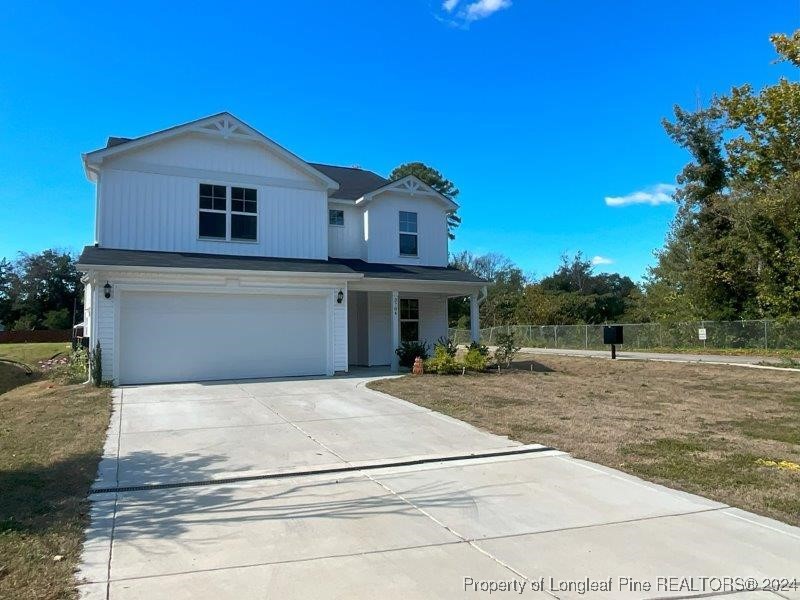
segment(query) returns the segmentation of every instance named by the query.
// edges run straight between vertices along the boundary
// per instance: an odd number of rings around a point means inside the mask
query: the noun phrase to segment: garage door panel
[[[328,315],[326,297],[304,295],[258,294],[149,293],[129,292],[122,294],[120,316],[120,379],[122,383],[137,383],[326,374],[328,361],[327,325]]]

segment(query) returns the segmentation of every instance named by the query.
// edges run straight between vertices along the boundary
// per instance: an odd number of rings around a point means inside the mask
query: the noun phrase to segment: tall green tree
[[[459,190],[454,183],[443,176],[441,172],[421,162],[412,162],[402,164],[397,167],[390,173],[389,178],[392,182],[411,175],[413,175],[447,198],[454,201],[459,194]],[[451,240],[455,239],[454,231],[461,223],[461,218],[454,212],[448,214],[447,221],[448,235]]]
[[[667,134],[693,158],[677,177],[679,186],[675,195],[678,210],[664,247],[657,255],[658,263],[649,273],[644,306],[656,318],[685,319],[728,319],[789,316],[800,316],[791,299],[797,294],[796,284],[800,263],[786,258],[793,255],[792,233],[795,221],[795,180],[800,170],[800,85],[783,78],[757,92],[748,84],[733,88],[729,94],[716,98],[708,108],[692,112],[675,107],[675,119],[664,123]],[[781,60],[800,67],[800,32],[790,36],[779,34],[771,37]],[[778,226],[775,215],[781,215],[783,222]]]

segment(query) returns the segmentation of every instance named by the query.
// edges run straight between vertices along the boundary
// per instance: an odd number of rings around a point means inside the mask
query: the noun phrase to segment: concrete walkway
[[[331,379],[298,379],[129,387],[115,390],[115,409],[96,490],[114,489],[92,495],[92,523],[83,555],[81,595],[93,599],[204,600],[262,598],[414,599],[519,597],[555,598],[690,597],[766,585],[765,578],[800,578],[800,530],[692,495],[677,492],[541,447],[524,447],[439,414],[364,388],[366,377],[339,377]],[[525,451],[529,453],[375,468],[379,464],[411,459]],[[724,598],[800,598],[799,590],[741,592]],[[583,594],[586,586],[610,589]],[[273,477],[243,481],[267,473]]]

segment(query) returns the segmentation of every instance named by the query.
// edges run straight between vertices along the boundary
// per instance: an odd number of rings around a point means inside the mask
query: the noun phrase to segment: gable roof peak
[[[269,138],[229,112],[225,111],[135,138],[109,137],[106,147],[86,153],[82,155],[85,171],[89,180],[96,180],[98,168],[105,158],[162,141],[186,133],[195,133],[220,135],[225,139],[237,139],[251,141],[261,144],[273,153],[279,156],[298,169],[322,183],[327,190],[338,190],[339,183]]]

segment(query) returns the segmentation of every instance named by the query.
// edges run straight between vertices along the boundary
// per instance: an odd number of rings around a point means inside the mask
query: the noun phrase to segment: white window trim
[[[333,227],[338,227],[342,228],[345,226],[344,221],[344,210],[340,209],[335,209],[329,208],[328,211],[329,215],[328,216],[328,226]],[[342,224],[331,223],[331,213],[335,211],[342,214]]]
[[[260,205],[258,188],[252,188],[241,185],[231,186],[227,187],[227,192],[229,199],[230,216],[228,220],[228,241],[239,243],[258,243],[259,237],[259,215]],[[244,189],[253,189],[256,193],[256,212],[233,211],[232,187],[238,187]],[[256,235],[255,239],[237,238],[232,237],[232,220],[233,215],[254,217],[256,221]],[[245,199],[241,201],[247,202]]]
[[[209,241],[224,242],[228,240],[229,236],[229,220],[228,215],[230,203],[229,202],[229,186],[218,183],[213,183],[205,181],[200,181],[197,186],[197,229],[198,239],[204,241]],[[200,235],[200,213],[203,212],[226,215],[225,238]],[[200,204],[201,200],[200,187],[202,185],[220,186],[225,187],[225,210],[201,208]]]
[[[261,200],[258,187],[249,187],[244,184],[231,184],[207,181],[203,180],[198,182],[197,187],[197,195],[196,228],[198,241],[250,244],[258,244],[260,241],[260,222],[259,218],[261,206]],[[224,211],[220,210],[200,208],[200,184],[221,186],[225,187],[226,193],[226,208]],[[226,233],[224,238],[218,237],[210,237],[200,235],[200,212],[208,212],[226,215]],[[232,210],[232,187],[240,187],[246,189],[256,189],[256,213],[235,211]],[[232,215],[252,216],[256,218],[256,239],[248,239],[232,238],[231,231]]]
[[[400,257],[415,258],[419,258],[419,213],[415,211],[398,211],[398,254]],[[417,231],[413,232],[408,232],[400,230],[400,216],[403,212],[417,215],[416,216],[416,227]],[[400,251],[400,235],[412,235],[416,237],[416,253],[404,253]]]
[[[417,336],[419,339],[421,330],[420,323],[420,303],[419,298],[400,298],[399,302],[400,304],[399,308],[400,318],[399,320],[400,324],[400,337],[402,343],[402,324],[406,322],[417,322]],[[417,303],[417,319],[409,318],[402,318],[402,305],[404,301],[413,301]],[[404,340],[407,342],[418,342],[421,340],[417,339],[415,340]]]

